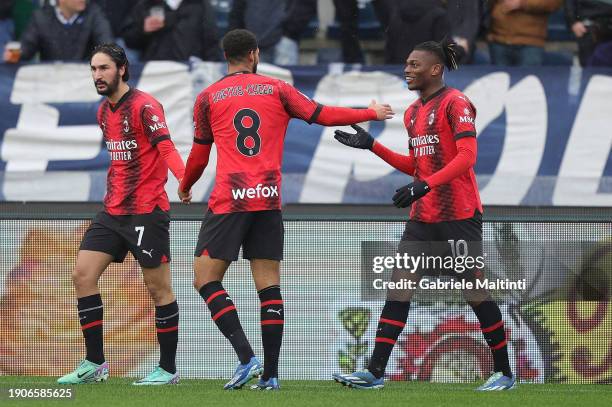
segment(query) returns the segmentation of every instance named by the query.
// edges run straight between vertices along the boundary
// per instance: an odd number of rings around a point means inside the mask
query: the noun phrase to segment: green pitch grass
[[[401,383],[397,382],[388,383],[383,390],[360,391],[346,388],[332,381],[283,381],[281,392],[257,392],[246,389],[235,391],[222,391],[223,380],[183,380],[176,386],[144,387],[131,386],[131,380],[114,378],[105,383],[73,386],[74,400],[8,400],[8,387],[56,387],[54,379],[45,377],[0,376],[0,406],[103,406],[107,407],[126,406],[167,407],[171,406],[226,407],[275,407],[312,406],[339,407],[377,406],[392,407],[406,406],[423,407],[433,406],[450,407],[519,407],[542,406],[560,407],[571,406],[591,407],[612,405],[612,386],[600,385],[565,385],[557,384],[535,385],[522,385],[513,391],[490,393],[474,392],[474,385],[464,384]]]

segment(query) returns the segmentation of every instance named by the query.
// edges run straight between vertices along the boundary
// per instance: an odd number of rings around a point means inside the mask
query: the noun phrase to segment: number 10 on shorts
[[[457,240],[449,239],[448,242],[450,246],[452,255],[452,257],[466,257],[468,254],[468,246],[466,241],[461,239],[462,240]]]

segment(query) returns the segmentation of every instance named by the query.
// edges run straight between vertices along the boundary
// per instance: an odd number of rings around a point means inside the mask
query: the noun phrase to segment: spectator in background
[[[124,25],[124,22],[134,6],[136,2],[128,0],[91,0],[91,2],[97,4],[105,14],[110,24],[114,37],[119,38]]]
[[[280,65],[295,65],[299,63],[299,43],[302,34],[310,22],[317,15],[317,0],[234,0],[229,16],[229,23],[228,30],[239,29],[246,29],[254,33],[259,41],[260,61]]]
[[[307,28],[311,20],[317,17],[317,0],[293,0],[283,23],[283,36],[276,49],[276,63],[280,65],[297,65],[299,62],[299,43],[304,32]]]
[[[417,44],[428,41],[440,41],[451,33],[451,24],[444,3],[439,0],[398,0],[390,7],[385,9],[385,14],[381,15],[383,21],[388,21],[385,38],[385,64],[405,64],[406,58]]]
[[[583,67],[589,65],[591,56],[593,55],[598,44],[602,44],[608,41],[612,41],[612,2],[603,0],[565,0],[565,16],[569,27],[577,38],[579,57],[580,62]],[[601,55],[604,47],[598,53],[596,65],[600,65]]]
[[[13,0],[0,0],[0,47],[4,50],[6,44],[14,39],[14,25],[13,21],[11,17],[12,11],[15,1]]]
[[[185,61],[194,56],[204,60],[215,61],[219,60],[220,54],[217,35],[217,29],[214,11],[208,0],[139,0],[133,8],[124,25],[121,35],[128,47],[142,51],[141,60],[166,60]]]
[[[35,9],[36,9],[43,5],[42,0],[14,0],[14,6],[12,12],[12,19],[14,24],[15,30],[15,38],[19,39],[26,28],[28,24]]]
[[[562,0],[491,0],[489,4],[491,9],[491,23],[488,34],[489,48],[491,57],[491,61],[494,65],[517,66],[533,66],[542,65],[547,34],[549,14],[560,8]]]
[[[31,19],[21,38],[21,60],[31,60],[39,52],[41,61],[52,61],[56,60],[67,61],[86,60],[95,45],[103,43],[112,42],[113,37],[110,26],[104,15],[96,4],[88,5],[86,0],[57,0],[57,6],[48,6],[34,11]],[[5,50],[4,55],[5,62],[9,57]]]
[[[461,64],[467,64],[472,62],[476,46],[476,40],[481,28],[483,13],[483,5],[482,0],[446,0],[447,14],[450,22],[452,39],[457,43],[458,61]]]
[[[109,22],[116,42],[125,52],[128,59],[131,63],[137,63],[140,59],[140,54],[139,52],[128,47],[121,36],[121,32],[123,28],[126,18],[130,15],[131,11],[135,5],[135,2],[130,0],[90,0],[94,3],[98,4],[102,11],[103,11]]]
[[[276,63],[276,48],[283,38],[283,23],[285,19],[289,8],[294,1],[290,0],[234,0],[232,6],[228,19],[228,31],[236,29],[246,29],[252,32],[256,35],[258,41],[260,53],[260,61],[270,63]]]
[[[397,0],[333,0],[336,13],[336,18],[340,27],[340,39],[342,51],[343,62],[348,63],[364,63],[365,61],[359,40],[359,3],[364,3],[371,2],[374,11],[384,31],[388,27],[390,18],[393,14],[394,8],[397,4]]]

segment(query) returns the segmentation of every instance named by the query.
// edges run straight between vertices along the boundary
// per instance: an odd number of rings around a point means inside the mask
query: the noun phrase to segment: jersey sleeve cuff
[[[203,140],[198,138],[194,138],[194,143],[204,145],[209,145],[213,144],[213,141],[211,140]]]
[[[307,122],[310,124],[315,123],[318,118],[324,106],[321,104],[317,103],[317,106],[315,110]]]
[[[152,140],[151,144],[155,147],[156,145],[162,141],[166,140],[170,140],[170,135],[166,134],[165,135],[159,136]]]
[[[473,131],[465,131],[463,132],[457,133],[454,137],[455,141],[456,140],[467,137],[476,137],[476,133]]]

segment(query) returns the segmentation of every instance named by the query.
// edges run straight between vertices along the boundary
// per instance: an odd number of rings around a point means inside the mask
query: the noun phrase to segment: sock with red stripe
[[[90,296],[79,298],[77,306],[80,323],[86,346],[86,359],[96,364],[101,364],[105,362],[103,350],[103,304],[100,294],[96,294]]]
[[[385,369],[394,346],[405,325],[407,319],[410,306],[410,302],[391,301],[387,300],[385,304],[378,324],[375,342],[375,347],[367,369],[377,378],[384,376]]]
[[[175,301],[169,304],[155,307],[155,318],[157,337],[160,347],[160,357],[159,366],[166,371],[170,373],[176,373],[176,355],[178,340],[179,308],[177,302]]]
[[[261,324],[262,342],[264,350],[264,371],[262,377],[263,381],[273,377],[278,377],[278,366],[280,350],[282,341],[284,322],[284,310],[280,287],[275,285],[263,289],[258,292],[261,304]]]
[[[490,348],[493,358],[495,372],[501,372],[508,377],[512,377],[509,361],[506,336],[501,312],[497,304],[493,301],[485,301],[473,307],[472,308],[480,323],[481,329],[486,341]]]
[[[242,328],[235,306],[233,302],[223,287],[220,281],[214,281],[204,285],[199,292],[201,296],[205,301],[211,313],[212,318],[221,332],[229,340],[237,355],[241,364],[247,364],[254,355],[252,348]]]

